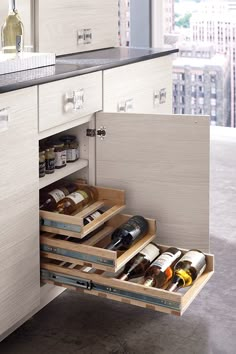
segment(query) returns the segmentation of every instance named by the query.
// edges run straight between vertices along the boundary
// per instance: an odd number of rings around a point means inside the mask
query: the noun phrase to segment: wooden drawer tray
[[[76,238],[83,238],[103,224],[115,215],[122,211],[125,207],[125,192],[122,190],[112,189],[99,187],[95,186],[98,192],[98,200],[94,203],[76,214],[72,215],[65,215],[41,210],[40,213],[41,221],[41,225],[40,227],[41,231],[44,231],[62,235],[69,236]],[[107,209],[101,216],[87,225],[83,227],[83,219],[98,209],[104,207]]]
[[[147,219],[149,226],[149,233],[123,253],[102,248],[106,246],[111,240],[110,236],[113,230],[117,228],[131,217],[130,215],[116,215],[105,224],[104,228],[89,239],[79,244],[76,242],[77,238],[73,241],[58,239],[60,236],[53,234],[42,234],[40,239],[41,257],[63,261],[80,265],[88,266],[110,272],[116,272],[120,269],[132,258],[156,237],[156,224],[155,220]]]
[[[142,285],[113,278],[109,278],[105,273],[98,271],[95,273],[89,273],[82,270],[81,266],[63,262],[41,259],[41,277],[43,282],[49,283],[68,288],[88,294],[94,295],[150,309],[175,315],[181,316],[189,306],[214,273],[214,257],[211,255],[207,255],[207,266],[205,271],[184,294],[179,292],[173,293],[159,289],[146,287]],[[160,246],[163,252],[168,246]],[[186,250],[181,251],[186,252]]]

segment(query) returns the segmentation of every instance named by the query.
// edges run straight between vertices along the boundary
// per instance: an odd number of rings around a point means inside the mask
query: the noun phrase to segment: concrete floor
[[[231,354],[236,353],[236,280],[235,274],[236,256],[236,210],[235,206],[236,194],[236,134],[228,140],[219,137],[213,133],[211,148],[211,252],[215,254],[216,261],[215,274],[209,283],[192,304],[183,317],[179,318],[134,307],[129,305],[117,303],[92,296],[88,297],[69,291],[65,292],[0,344],[0,354],[70,354],[151,354]]]

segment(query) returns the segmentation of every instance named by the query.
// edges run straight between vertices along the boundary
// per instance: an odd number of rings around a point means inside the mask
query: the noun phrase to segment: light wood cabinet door
[[[118,42],[118,0],[50,0],[44,1],[40,0],[36,0],[36,50],[42,52],[53,52],[59,55],[85,51],[111,47],[117,46]]]
[[[0,336],[14,326],[39,305],[40,289],[39,266],[39,227],[38,204],[38,151],[37,128],[37,88],[33,87],[0,95],[0,148],[1,152],[0,167],[0,278]]]
[[[169,56],[148,60],[115,68],[104,71],[104,104],[103,111],[108,112],[145,113],[157,113],[172,114],[172,58],[170,54]]]
[[[106,135],[103,140],[97,135],[96,140],[96,184],[100,186],[108,186],[122,189],[126,191],[126,204],[128,208],[126,212],[133,215],[140,214],[157,220],[157,243],[175,246],[188,249],[195,248],[208,252],[209,248],[209,119],[205,116],[154,115],[148,114],[105,113],[99,112],[96,116],[96,125],[98,130],[101,126],[106,128]]]

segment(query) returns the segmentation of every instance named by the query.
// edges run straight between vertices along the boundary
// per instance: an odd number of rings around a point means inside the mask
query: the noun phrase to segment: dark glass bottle
[[[155,244],[151,243],[148,245],[134,257],[126,264],[124,270],[120,276],[118,278],[122,280],[128,280],[144,276],[145,272],[152,262],[157,258],[160,253],[160,249]]]
[[[46,193],[45,195],[43,192],[41,198],[40,203],[40,209],[42,210],[51,211],[55,211],[57,206],[58,201],[59,202],[68,195],[78,189],[77,185],[73,183],[67,183],[64,185],[62,185]]]
[[[174,265],[181,255],[181,251],[176,248],[172,247],[170,247],[154,261],[151,265],[147,270],[144,277],[144,285],[146,286],[160,288],[164,287],[172,277],[173,275],[173,267]]]
[[[123,224],[112,233],[111,237],[112,241],[106,248],[107,249],[114,250],[121,249],[127,249],[136,241],[145,235],[148,231],[148,223],[146,219],[141,216],[132,216],[128,221]]]

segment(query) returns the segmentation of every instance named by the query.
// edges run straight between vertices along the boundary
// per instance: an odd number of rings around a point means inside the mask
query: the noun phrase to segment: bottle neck
[[[122,239],[120,238],[116,239],[116,240],[111,242],[106,248],[106,249],[111,250],[117,250],[122,243]]]
[[[16,12],[17,11],[16,8],[16,0],[9,0],[9,12]]]
[[[154,279],[153,278],[150,278],[146,279],[143,285],[149,287],[153,287],[154,283]]]

